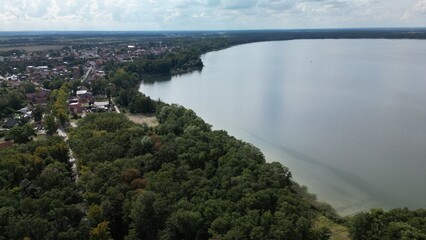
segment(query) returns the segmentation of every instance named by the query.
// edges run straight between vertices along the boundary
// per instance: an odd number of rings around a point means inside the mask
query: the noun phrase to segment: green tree
[[[57,118],[59,120],[60,124],[64,125],[69,119],[69,112],[67,106],[68,95],[69,87],[67,83],[64,83],[57,92],[56,94],[52,93],[52,94],[55,98],[55,100],[52,107],[52,111],[53,113]]]
[[[25,143],[30,141],[31,139],[29,138],[36,135],[35,131],[30,124],[26,124],[22,126],[16,126],[10,129],[10,130],[8,133],[8,137],[12,139],[15,143]]]
[[[38,103],[34,109],[32,115],[33,113],[34,120],[35,122],[39,122],[41,121],[43,116],[44,110],[43,106],[42,106],[39,104]]]
[[[111,236],[110,232],[109,223],[108,221],[104,221],[100,223],[96,226],[96,227],[90,230],[90,239],[93,240],[107,240],[112,239]]]
[[[8,106],[13,109],[16,110],[20,109],[22,105],[22,100],[23,98],[21,94],[17,92],[12,92],[8,97]]]
[[[45,125],[46,133],[49,135],[51,135],[55,134],[58,128],[57,121],[56,123],[55,117],[49,114],[47,116],[46,114],[43,120],[44,120],[44,127]]]
[[[386,232],[384,238],[389,240],[394,239],[408,240],[411,239],[422,240],[426,239],[426,234],[421,232],[421,230],[415,228],[407,223],[403,222],[391,222],[386,229]]]
[[[351,225],[350,232],[351,237],[355,240],[384,239],[411,239],[426,240],[426,229],[424,224],[426,221],[426,211],[423,209],[412,211],[406,209],[394,209],[387,212],[381,209],[374,209],[369,212],[361,213],[354,216],[350,221]]]
[[[21,85],[21,86],[23,89],[25,93],[34,93],[36,91],[35,86],[33,83],[29,82],[23,82]]]
[[[158,194],[148,191],[138,196],[132,207],[131,216],[133,227],[139,239],[155,239],[158,233],[158,229],[162,226],[158,224],[161,222],[161,209],[159,209],[160,205],[158,203]]]

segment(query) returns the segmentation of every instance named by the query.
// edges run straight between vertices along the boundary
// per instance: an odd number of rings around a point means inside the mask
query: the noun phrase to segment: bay
[[[290,168],[295,181],[308,187],[309,191],[316,194],[319,200],[329,203],[342,215],[348,215],[374,207],[389,208],[400,207],[419,208],[426,206],[426,41],[418,40],[302,40],[255,43],[237,46],[203,55],[202,59],[205,66],[202,70],[153,82],[143,81],[139,90],[154,99],[160,99],[168,103],[176,103],[192,109],[215,129],[222,129],[236,137],[253,144],[261,149],[268,162],[277,161]]]

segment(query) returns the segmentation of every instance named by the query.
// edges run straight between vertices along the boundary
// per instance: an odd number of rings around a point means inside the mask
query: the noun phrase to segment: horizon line
[[[227,32],[250,31],[308,31],[331,30],[404,30],[419,29],[426,30],[426,26],[418,27],[348,27],[314,28],[294,28],[270,29],[266,28],[262,29],[261,28],[245,29],[218,29],[204,30],[200,29],[172,30],[121,30],[117,29],[111,30],[99,30],[101,29],[93,30],[88,29],[84,30],[24,30],[0,30],[0,33],[24,33],[31,32],[35,33],[42,32],[46,32],[50,33],[55,32]]]

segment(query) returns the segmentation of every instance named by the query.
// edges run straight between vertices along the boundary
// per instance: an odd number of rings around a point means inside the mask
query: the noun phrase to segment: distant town
[[[81,48],[82,47],[64,46],[63,48],[38,51],[36,47],[34,51],[12,50],[0,52],[0,82],[2,99],[1,128],[3,138],[0,143],[0,147],[11,145],[5,133],[9,129],[24,123],[36,123],[34,127],[37,131],[37,136],[45,135],[45,128],[40,118],[34,119],[34,111],[37,106],[47,109],[53,91],[59,89],[64,82],[72,83],[73,89],[70,90],[67,102],[67,109],[70,116],[75,119],[79,118],[90,112],[105,112],[116,111],[110,95],[106,89],[105,85],[101,86],[107,74],[105,69],[116,64],[129,62],[135,59],[148,56],[154,57],[174,52],[178,46],[164,46],[160,42],[156,44],[151,43],[143,44],[122,44]],[[18,102],[13,106],[7,103],[10,99],[9,95],[6,100],[6,94],[15,94]]]

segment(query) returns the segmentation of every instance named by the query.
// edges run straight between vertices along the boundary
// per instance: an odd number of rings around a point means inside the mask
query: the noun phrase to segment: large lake
[[[205,65],[202,71],[173,77],[159,82],[142,84],[139,90],[155,99],[159,98],[168,103],[176,103],[192,109],[215,129],[223,129],[233,136],[254,144],[262,150],[268,162],[277,161],[290,168],[296,181],[308,187],[309,191],[316,194],[319,200],[328,202],[344,216],[373,207],[404,207],[415,208],[426,207],[426,41],[416,40],[296,40],[289,41],[256,43],[238,46],[204,55],[202,59]]]

